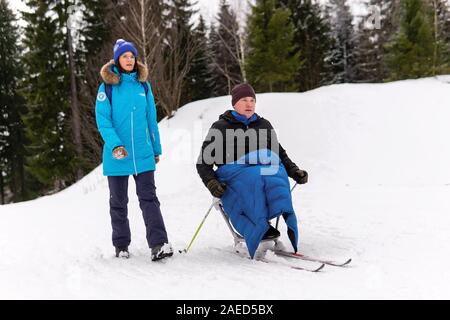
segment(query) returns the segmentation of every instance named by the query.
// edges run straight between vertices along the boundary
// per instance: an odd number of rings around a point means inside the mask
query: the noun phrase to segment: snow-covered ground
[[[293,198],[299,221],[301,251],[311,255],[337,259],[353,257],[352,266],[344,269],[329,267],[316,274],[295,270],[279,264],[268,264],[239,257],[231,253],[232,239],[221,216],[213,209],[187,256],[176,253],[173,258],[157,263],[151,262],[145,238],[144,225],[131,176],[129,192],[129,215],[132,231],[131,258],[127,260],[114,258],[108,209],[108,187],[99,167],[75,185],[57,194],[32,201],[0,207],[0,299],[30,298],[49,299],[343,299],[450,298],[450,271],[446,263],[450,261],[450,142],[450,77],[441,77],[382,84],[335,85],[305,93],[261,94],[257,95],[257,112],[271,121],[290,157],[310,174],[310,183],[294,189]],[[202,139],[211,123],[229,106],[229,96],[194,102],[184,107],[170,121],[162,120],[160,127],[164,154],[157,170],[157,190],[170,239],[176,249],[183,249],[190,240],[211,203],[211,197],[195,171],[195,163]],[[288,243],[283,223],[281,231],[284,243]]]

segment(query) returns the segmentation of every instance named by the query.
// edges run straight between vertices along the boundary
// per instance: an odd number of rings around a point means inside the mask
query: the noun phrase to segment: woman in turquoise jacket
[[[154,99],[148,79],[148,68],[137,60],[138,53],[136,47],[130,42],[118,39],[114,47],[114,59],[103,66],[100,73],[103,81],[98,91],[95,110],[98,129],[104,141],[103,154],[103,174],[108,177],[108,182],[110,193],[110,210],[112,226],[112,240],[116,250],[116,256],[129,257],[128,247],[131,241],[131,234],[127,217],[128,189],[128,181],[129,175],[133,175],[136,183],[136,190],[146,226],[147,241],[152,253],[152,261],[158,260],[172,255],[173,251],[168,239],[163,219],[160,210],[160,205],[155,190],[154,173],[161,154],[161,147]]]

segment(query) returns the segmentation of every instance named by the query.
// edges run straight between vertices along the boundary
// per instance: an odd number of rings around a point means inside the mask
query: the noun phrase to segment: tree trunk
[[[3,174],[1,170],[0,171],[0,187],[1,199],[1,203],[2,205],[5,204],[4,187]]]
[[[437,14],[438,10],[438,5],[437,0],[433,0],[434,12],[434,43],[433,62],[433,76],[435,76],[437,72],[437,60],[438,40],[439,42],[438,35],[438,31],[439,33],[438,26],[438,18]]]
[[[72,121],[72,129],[74,140],[75,148],[78,159],[82,159],[83,151],[81,137],[80,113],[77,94],[76,75],[76,71],[73,54],[72,40],[71,31],[69,23],[67,23],[67,40],[69,61],[69,65],[71,88],[71,99]],[[81,167],[77,168],[77,180],[80,180],[82,178],[83,174]]]

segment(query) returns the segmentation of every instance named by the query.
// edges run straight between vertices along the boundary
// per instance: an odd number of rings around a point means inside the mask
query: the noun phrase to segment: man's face
[[[242,98],[235,104],[234,109],[240,114],[245,116],[249,119],[255,112],[256,104],[256,100],[252,97],[245,97],[243,98]]]

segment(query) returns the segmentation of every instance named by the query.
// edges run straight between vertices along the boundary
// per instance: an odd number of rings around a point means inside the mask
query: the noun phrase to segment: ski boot
[[[130,255],[129,254],[128,247],[116,247],[115,249],[116,257],[119,258],[124,258],[128,259]]]
[[[173,249],[170,243],[163,243],[165,244],[157,245],[151,248],[151,257],[152,261],[155,261],[160,260],[173,255]]]

